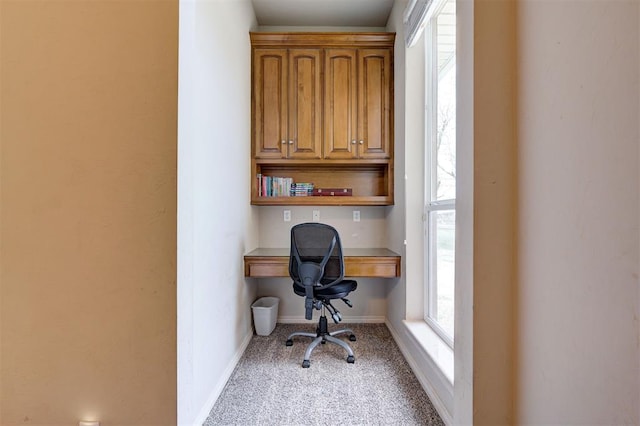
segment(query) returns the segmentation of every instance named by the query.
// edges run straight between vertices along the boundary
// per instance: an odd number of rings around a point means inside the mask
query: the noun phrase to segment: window
[[[453,347],[454,325],[455,246],[456,171],[456,0],[444,0],[438,5],[425,27],[426,69],[425,163],[426,176],[425,189],[425,264],[427,268],[425,275],[425,319],[449,345]]]

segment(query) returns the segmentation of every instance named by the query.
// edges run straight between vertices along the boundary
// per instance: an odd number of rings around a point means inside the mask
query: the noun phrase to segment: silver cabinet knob
[[[281,140],[283,141],[281,142],[283,145],[287,143],[285,140]]]
[[[363,143],[363,140],[360,140],[359,143],[361,145],[363,145],[364,141]]]
[[[356,140],[352,140],[351,144],[352,142],[352,144],[356,144]]]
[[[293,144],[293,140],[290,140],[289,143],[291,146]]]

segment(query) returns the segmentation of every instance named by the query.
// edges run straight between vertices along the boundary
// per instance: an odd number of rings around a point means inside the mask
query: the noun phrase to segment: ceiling
[[[385,27],[394,2],[394,0],[252,0],[257,20],[260,26],[308,26],[365,27]]]

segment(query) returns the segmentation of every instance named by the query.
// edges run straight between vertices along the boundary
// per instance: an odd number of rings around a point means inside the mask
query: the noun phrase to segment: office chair
[[[344,262],[341,243],[338,232],[332,227],[328,225],[314,222],[295,225],[291,230],[291,241],[289,271],[295,294],[305,297],[305,318],[311,321],[313,309],[321,310],[321,314],[315,334],[306,332],[295,332],[288,336],[286,346],[293,346],[293,337],[297,336],[310,337],[314,339],[307,347],[302,364],[302,368],[308,368],[310,364],[310,357],[312,352],[318,344],[327,342],[339,345],[347,351],[347,363],[354,363],[355,359],[353,351],[347,343],[333,336],[349,332],[349,341],[356,341],[356,337],[350,328],[329,332],[326,314],[327,310],[336,324],[343,320],[340,313],[330,302],[335,299],[341,299],[347,306],[352,307],[351,302],[345,297],[358,286],[356,280],[344,280]]]

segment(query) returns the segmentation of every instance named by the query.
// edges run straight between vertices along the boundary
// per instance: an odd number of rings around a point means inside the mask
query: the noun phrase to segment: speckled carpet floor
[[[356,359],[354,364],[347,363],[345,350],[334,344],[318,345],[312,354],[310,368],[302,368],[301,363],[310,338],[295,337],[293,347],[285,346],[286,336],[295,331],[315,332],[315,324],[278,324],[270,336],[254,336],[203,425],[274,425],[283,426],[306,425],[444,425],[400,351],[385,324],[330,324],[330,331],[343,328],[351,328],[357,337],[357,342],[348,342],[348,333],[338,336],[352,346]]]

